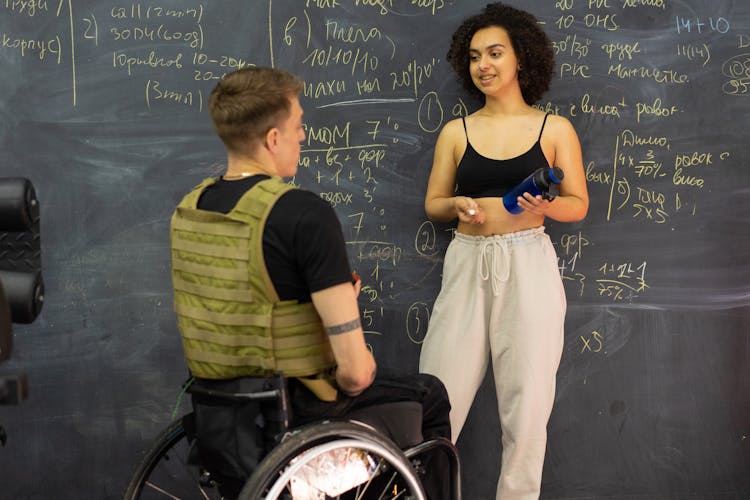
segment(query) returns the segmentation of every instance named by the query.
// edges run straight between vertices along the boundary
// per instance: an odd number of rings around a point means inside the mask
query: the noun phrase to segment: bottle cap
[[[557,167],[553,167],[549,169],[549,174],[550,178],[554,183],[558,184],[563,180],[564,176],[564,172],[561,168]]]

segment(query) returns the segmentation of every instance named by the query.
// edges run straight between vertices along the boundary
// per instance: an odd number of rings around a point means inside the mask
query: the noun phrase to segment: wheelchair
[[[398,402],[382,404],[356,411],[342,420],[326,420],[297,427],[291,425],[291,411],[286,379],[278,374],[271,377],[245,378],[243,390],[230,392],[196,384],[188,385],[186,391],[193,396],[194,410],[196,401],[232,401],[239,404],[252,403],[261,408],[267,430],[263,435],[265,453],[260,453],[252,473],[242,485],[237,498],[241,500],[407,499],[422,500],[427,498],[420,480],[429,466],[429,453],[444,453],[450,466],[451,499],[461,500],[460,464],[456,447],[446,438],[436,438],[424,441],[421,435],[421,405],[416,402]],[[236,490],[227,496],[221,474],[204,466],[197,451],[196,411],[172,422],[156,439],[135,469],[124,495],[124,500],[173,499],[212,499],[235,498]]]

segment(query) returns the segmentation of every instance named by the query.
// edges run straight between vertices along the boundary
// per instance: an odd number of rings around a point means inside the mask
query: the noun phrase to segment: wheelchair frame
[[[356,487],[355,498],[363,498],[375,475],[381,475],[379,486],[387,477],[386,472],[391,475],[382,494],[389,488],[394,488],[392,498],[424,500],[425,496],[415,466],[424,453],[441,447],[450,459],[453,500],[461,500],[460,467],[457,449],[449,440],[442,438],[431,439],[403,450],[386,437],[367,424],[354,420],[326,420],[290,430],[290,409],[285,379],[281,375],[257,379],[271,382],[275,389],[253,392],[223,392],[199,386],[187,388],[188,393],[235,401],[259,401],[276,399],[278,406],[283,434],[279,442],[263,458],[245,483],[237,500],[289,498],[289,485],[303,467],[314,465],[317,458],[341,450],[362,450],[379,459],[368,482]],[[187,492],[167,490],[167,486],[156,481],[173,482],[172,488],[188,488],[195,493],[195,499],[222,498],[211,475],[200,467],[189,463],[188,456],[195,444],[185,427],[186,418],[193,416],[188,415],[171,423],[155,440],[134,471],[123,498],[127,500],[150,498],[184,498]],[[169,468],[166,479],[153,479],[152,474],[162,467]],[[409,494],[392,485],[398,475],[402,486],[406,485]],[[174,476],[178,473],[187,475],[180,480]],[[279,496],[286,491],[288,496]]]

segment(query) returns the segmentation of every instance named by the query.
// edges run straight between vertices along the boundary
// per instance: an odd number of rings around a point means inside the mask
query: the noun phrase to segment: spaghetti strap
[[[541,127],[539,136],[537,140],[538,143],[541,139],[545,124],[546,124],[547,117],[549,116],[549,113],[546,113]]]
[[[461,117],[465,133],[465,135],[468,143],[468,134],[465,121],[465,117],[463,116]]]

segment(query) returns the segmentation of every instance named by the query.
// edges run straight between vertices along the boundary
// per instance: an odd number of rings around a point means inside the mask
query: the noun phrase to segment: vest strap
[[[263,215],[266,208],[266,204],[264,201],[253,198],[248,198],[244,200],[240,199],[235,207],[236,211],[252,217],[256,219],[260,219]]]
[[[266,328],[271,327],[271,315],[245,313],[227,313],[212,311],[202,308],[189,306],[181,303],[174,303],[174,309],[179,315],[220,325],[235,326],[254,326]]]
[[[233,367],[259,367],[263,369],[282,371],[285,376],[294,377],[309,375],[319,371],[321,364],[330,363],[329,356],[323,353],[315,355],[308,355],[301,357],[277,359],[275,363],[271,359],[253,355],[232,355],[215,352],[203,351],[185,347],[184,351],[186,357],[189,361],[209,363]]]
[[[271,358],[252,355],[244,355],[244,356],[225,354],[217,352],[210,352],[187,347],[184,347],[185,356],[189,361],[216,364],[225,366],[238,367],[243,367],[247,366],[258,367],[265,370],[275,370],[275,364]]]
[[[189,339],[217,344],[230,347],[256,347],[264,349],[270,349],[274,348],[278,350],[294,349],[314,345],[320,338],[322,332],[288,337],[276,337],[272,338],[268,336],[248,334],[229,334],[213,332],[197,328],[192,328],[182,327],[182,336]]]
[[[320,322],[320,319],[315,310],[311,307],[309,308],[301,309],[296,312],[290,313],[274,314],[272,320],[272,328],[287,328],[307,324]]]
[[[187,262],[180,259],[173,258],[172,266],[174,270],[187,272],[201,276],[218,278],[228,280],[243,282],[247,279],[247,270],[239,268],[219,268],[212,266],[200,264],[192,262]]]
[[[176,273],[173,279],[173,285],[176,290],[203,297],[231,301],[250,303],[255,302],[254,295],[252,291],[248,289],[231,289],[211,286],[198,283],[190,282],[182,278]]]
[[[226,236],[240,238],[249,238],[251,230],[249,226],[240,221],[219,213],[184,207],[177,207],[175,217],[173,217],[171,222],[173,230],[191,232],[197,232],[203,234],[208,234],[218,236]]]
[[[208,310],[203,308],[195,307],[180,303],[174,303],[174,310],[180,315],[221,325],[270,327],[274,329],[280,329],[293,327],[317,322],[320,320],[314,310],[304,310],[297,312],[283,315],[279,315],[243,313],[228,313]]]
[[[249,249],[248,239],[235,239],[236,246],[232,247],[227,247],[191,241],[186,239],[180,238],[178,234],[172,243],[172,249],[203,255],[228,259],[241,260],[247,260],[247,257],[241,258],[248,255]]]

